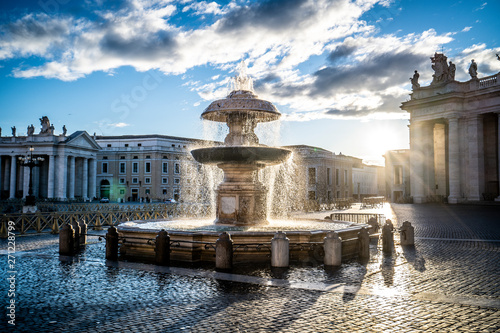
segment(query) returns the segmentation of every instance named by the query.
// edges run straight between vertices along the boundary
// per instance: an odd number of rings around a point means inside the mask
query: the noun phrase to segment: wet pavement
[[[415,247],[402,249],[398,244],[392,256],[381,253],[381,244],[371,244],[371,258],[367,261],[350,260],[333,270],[325,270],[318,258],[294,263],[287,271],[272,271],[269,266],[239,265],[231,274],[216,272],[210,264],[199,267],[163,267],[139,263],[105,261],[103,243],[93,236],[83,252],[74,257],[60,257],[58,253],[58,237],[53,235],[16,236],[15,271],[15,297],[9,296],[10,282],[6,240],[0,240],[0,299],[3,311],[0,322],[0,332],[336,332],[500,332],[500,206],[398,205],[387,206],[375,211],[388,215],[397,226],[408,219],[415,228]],[[10,325],[7,307],[11,299],[15,300],[15,326]],[[355,207],[345,212],[372,212]],[[316,213],[324,217],[328,212]]]

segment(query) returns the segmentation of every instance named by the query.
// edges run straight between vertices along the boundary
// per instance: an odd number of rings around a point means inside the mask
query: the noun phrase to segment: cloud
[[[463,27],[462,32],[467,32],[471,30],[473,28],[470,26],[468,26],[464,28]]]

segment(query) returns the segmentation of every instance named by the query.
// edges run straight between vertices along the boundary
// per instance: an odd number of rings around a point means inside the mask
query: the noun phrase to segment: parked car
[[[167,199],[166,198],[165,203],[178,203],[173,199]]]
[[[103,203],[109,203],[109,199],[110,198],[104,197],[100,199],[100,202]]]

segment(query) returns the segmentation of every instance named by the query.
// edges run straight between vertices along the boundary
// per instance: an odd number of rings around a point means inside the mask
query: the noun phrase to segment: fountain
[[[225,122],[229,128],[229,132],[224,141],[226,146],[195,149],[191,153],[196,161],[206,164],[216,164],[224,173],[224,179],[217,189],[216,208],[216,224],[243,225],[247,226],[267,224],[267,188],[257,180],[257,171],[268,165],[273,165],[285,162],[292,155],[290,150],[259,145],[259,140],[254,131],[258,123],[276,121],[281,115],[273,104],[267,101],[261,100],[252,92],[252,81],[246,74],[244,63],[241,63],[239,75],[234,78],[234,89],[226,98],[212,102],[201,115],[203,119],[211,121]]]
[[[223,170],[224,178],[216,190],[216,213],[215,220],[204,220],[200,218],[180,219],[173,221],[131,221],[120,224],[118,229],[122,242],[119,253],[125,257],[145,259],[154,257],[154,248],[152,244],[159,230],[164,229],[168,231],[172,241],[171,256],[173,260],[190,262],[213,261],[214,251],[213,246],[222,231],[230,232],[236,248],[240,249],[233,261],[269,261],[268,252],[261,250],[267,247],[276,231],[285,231],[291,243],[298,245],[290,251],[290,258],[295,259],[307,258],[311,256],[312,248],[304,245],[321,243],[329,230],[335,230],[344,239],[352,239],[351,243],[344,246],[342,251],[346,255],[357,254],[357,235],[361,228],[370,226],[348,222],[325,220],[305,220],[268,221],[267,187],[258,180],[258,171],[268,166],[282,164],[292,156],[290,150],[262,145],[254,131],[258,123],[277,121],[281,115],[272,103],[260,99],[254,94],[252,81],[246,74],[246,66],[242,62],[238,76],[234,77],[232,90],[226,98],[214,101],[202,113],[201,118],[210,121],[226,123],[229,129],[223,146],[205,147],[192,150],[191,154],[196,161],[203,164],[214,165]]]

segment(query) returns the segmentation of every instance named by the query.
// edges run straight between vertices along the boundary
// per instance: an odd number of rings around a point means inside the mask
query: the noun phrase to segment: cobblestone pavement
[[[122,262],[109,262],[104,259],[104,244],[95,237],[82,253],[74,257],[59,257],[57,235],[16,236],[16,327],[7,323],[8,288],[7,241],[0,240],[0,299],[3,311],[0,323],[0,332],[319,332],[500,332],[500,207],[417,205],[392,205],[393,220],[399,224],[408,219],[415,227],[417,238],[415,248],[402,249],[398,244],[392,256],[383,255],[378,244],[371,245],[371,259],[366,262],[351,260],[330,272],[314,261],[296,263],[286,272],[276,272],[267,267],[237,267],[232,274],[214,272],[213,267],[162,267],[146,264]]]

